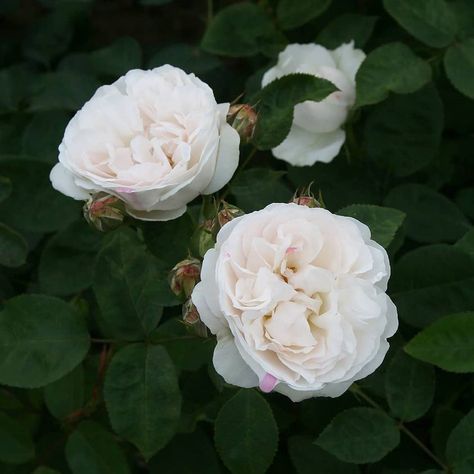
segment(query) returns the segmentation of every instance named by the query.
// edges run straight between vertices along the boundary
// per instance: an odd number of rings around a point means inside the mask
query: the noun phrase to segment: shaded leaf
[[[264,398],[253,389],[242,389],[228,401],[224,405],[218,414],[215,424],[215,441],[217,449],[224,463],[233,474],[264,474],[271,463],[276,451],[278,443],[278,430],[271,410]]]
[[[405,214],[395,209],[371,205],[356,204],[345,207],[337,212],[340,215],[352,217],[367,225],[371,231],[371,238],[384,247],[387,248],[395,236],[396,233],[402,224],[405,218]]]
[[[330,81],[307,74],[299,74],[286,75],[271,82],[259,92],[256,99],[259,103],[258,118],[253,139],[258,149],[269,149],[275,147],[283,141],[289,133],[293,119],[293,112],[296,104],[309,100],[319,102],[338,89]]]
[[[448,2],[444,0],[383,0],[384,7],[393,18],[404,28],[416,38],[430,46],[440,48],[446,46],[453,40],[457,27],[455,15]]]
[[[26,388],[41,387],[61,378],[79,364],[85,356],[89,348],[90,341],[86,326],[84,322],[74,308],[61,300],[43,295],[20,295],[6,302],[3,310],[0,314],[0,383]]]
[[[425,186],[418,184],[403,184],[391,190],[384,201],[386,205],[403,211],[407,215],[405,225],[407,236],[416,241],[420,242],[433,243],[443,241],[455,241],[464,235],[472,226],[455,204],[443,195]]]
[[[35,446],[27,428],[18,420],[13,419],[5,414],[0,412],[0,461],[1,461],[11,464],[22,464],[32,459],[35,454]]]
[[[390,283],[391,296],[397,307],[400,318],[409,324],[418,327],[424,327],[442,316],[455,312],[470,310],[474,305],[474,268],[473,261],[461,250],[448,245],[432,245],[419,248],[405,254],[394,266]]]
[[[464,373],[467,372],[474,372],[474,312],[466,312],[446,316],[436,321],[430,326],[426,328],[419,333],[409,342],[405,348],[406,352],[416,358],[438,366],[447,371]]]
[[[171,360],[163,347],[140,344],[134,344],[123,347],[116,353],[106,374],[104,389],[104,397],[111,424],[114,430],[137,447],[146,459],[150,458],[172,438],[175,432],[180,413],[181,399],[176,374]]]
[[[25,263],[28,252],[28,245],[24,238],[17,232],[5,225],[0,223],[0,265],[8,267],[18,267]]]
[[[387,98],[389,93],[406,94],[415,92],[429,82],[431,78],[431,69],[429,65],[413,53],[410,48],[402,43],[388,43],[377,48],[369,53],[356,74],[356,106],[375,104]]]
[[[474,86],[472,82],[472,77],[474,77],[474,38],[470,38],[449,47],[444,57],[444,64],[447,76],[455,88],[469,98],[474,99]]]
[[[276,12],[278,21],[283,29],[292,29],[302,25],[321,15],[329,6],[331,4],[331,0],[300,0],[296,1],[292,0],[279,0]]]
[[[73,474],[129,474],[130,470],[128,466],[126,458],[115,440],[113,435],[105,430],[101,425],[92,421],[83,421],[69,437],[66,445],[65,452],[68,464]]]
[[[388,366],[385,377],[385,385],[388,403],[391,411],[395,416],[403,421],[412,421],[423,416],[429,409],[433,401],[435,386],[435,376],[433,368],[416,360],[401,352],[399,352],[393,357]]]
[[[350,463],[372,463],[380,460],[397,446],[400,441],[400,435],[394,420],[379,410],[361,407],[346,410],[337,415],[318,437],[315,443],[341,460]]]

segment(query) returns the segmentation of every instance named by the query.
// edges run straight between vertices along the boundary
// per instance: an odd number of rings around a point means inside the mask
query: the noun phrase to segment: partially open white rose
[[[292,73],[302,73],[311,74],[330,81],[337,86],[339,90],[331,94],[321,102],[306,101],[296,106],[294,112],[294,120],[289,134],[283,142],[272,150],[274,156],[296,166],[303,166],[312,165],[316,162],[330,162],[339,152],[345,140],[345,132],[341,127],[345,122],[349,110],[355,101],[355,74],[366,56],[362,50],[354,48],[354,43],[350,42],[332,51],[316,44],[290,44],[279,55],[277,64],[265,73],[262,80],[262,87],[276,79]]]
[[[238,165],[239,149],[239,135],[225,122],[229,104],[217,104],[211,89],[195,76],[169,64],[152,70],[132,70],[111,85],[100,87],[93,96],[74,117],[67,127],[59,151],[59,162],[50,173],[53,187],[74,199],[85,200],[93,193],[103,191],[118,197],[126,203],[128,213],[139,219],[150,220],[170,220],[185,213],[187,203],[199,195],[216,192],[230,180]]]
[[[339,396],[355,381],[372,373],[381,363],[389,347],[387,338],[393,335],[398,325],[396,308],[385,292],[390,272],[389,262],[385,250],[371,239],[368,227],[353,218],[338,216],[320,208],[310,208],[293,204],[272,204],[262,210],[235,219],[224,226],[218,235],[216,246],[205,254],[200,281],[191,295],[203,321],[217,338],[213,361],[217,371],[228,383],[243,387],[259,386],[264,391],[275,390],[296,401],[316,396]]]

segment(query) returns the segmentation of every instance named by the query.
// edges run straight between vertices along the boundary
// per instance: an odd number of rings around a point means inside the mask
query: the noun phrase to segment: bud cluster
[[[119,227],[122,223],[126,214],[124,203],[117,197],[101,192],[100,193],[94,194],[85,204],[83,208],[83,215],[87,222],[93,227],[102,232],[110,231]]]
[[[229,109],[227,116],[227,121],[239,134],[242,142],[247,143],[252,139],[257,121],[257,113],[249,104],[233,104]]]

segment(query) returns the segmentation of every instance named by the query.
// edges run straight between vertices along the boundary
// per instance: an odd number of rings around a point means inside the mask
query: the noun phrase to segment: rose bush
[[[229,104],[217,104],[211,89],[195,76],[169,64],[149,71],[132,70],[109,86],[102,86],[69,123],[59,150],[59,162],[51,171],[51,180],[54,187],[64,194],[78,200],[85,200],[95,193],[103,191],[116,196],[126,203],[128,213],[138,219],[163,221],[178,217],[186,211],[186,205],[200,194],[211,194],[219,190],[229,181],[238,165],[239,135],[225,122]]]
[[[263,210],[235,219],[223,227],[217,236],[216,248],[208,251],[204,258],[201,282],[196,286],[192,297],[203,321],[218,338],[213,360],[217,372],[229,383],[243,387],[259,386],[264,391],[277,391],[296,401],[316,396],[338,397],[355,381],[368,375],[380,365],[388,349],[387,338],[393,335],[398,325],[395,306],[385,293],[390,270],[386,251],[370,238],[370,230],[353,218],[332,215],[328,210],[288,204],[272,204]]]
[[[247,0],[4,0],[0,2],[0,473],[10,474],[228,474],[469,474],[473,473],[474,393],[474,176],[473,170],[474,104],[474,3],[470,0]]]

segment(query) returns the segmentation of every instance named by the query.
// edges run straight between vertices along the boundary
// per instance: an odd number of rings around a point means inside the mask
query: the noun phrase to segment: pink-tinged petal
[[[275,387],[278,383],[278,380],[272,375],[268,373],[267,372],[261,380],[260,379],[259,386],[260,390],[265,393],[269,393],[272,392]]]

